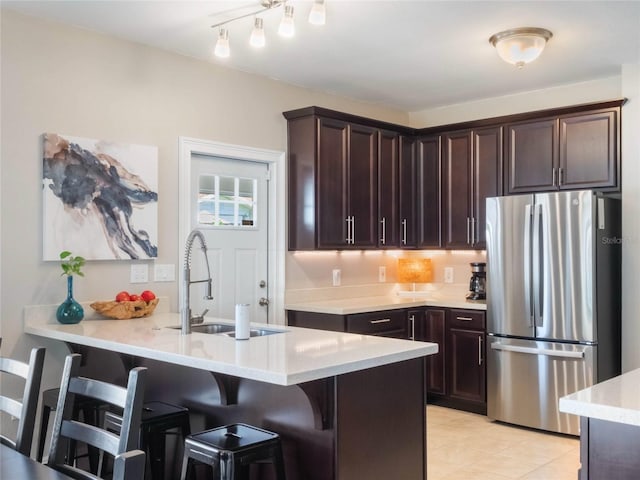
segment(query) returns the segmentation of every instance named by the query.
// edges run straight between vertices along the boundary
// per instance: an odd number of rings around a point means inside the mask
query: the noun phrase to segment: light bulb
[[[263,18],[255,18],[254,27],[251,34],[249,42],[251,46],[258,48],[264,47],[266,43],[264,30],[263,25]]]
[[[315,0],[310,11],[308,19],[309,23],[316,25],[324,25],[326,22],[326,11],[325,7],[324,0]]]
[[[230,56],[229,35],[228,30],[224,28],[220,28],[218,39],[215,48],[214,53],[216,57],[222,58],[226,58]]]
[[[295,32],[295,28],[293,18],[293,14],[294,10],[293,6],[286,5],[285,8],[284,15],[279,26],[278,32],[281,36],[286,37],[293,37]]]

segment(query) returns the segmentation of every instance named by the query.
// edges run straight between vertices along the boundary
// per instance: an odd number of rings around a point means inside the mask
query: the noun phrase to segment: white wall
[[[46,22],[2,9],[1,24],[1,151],[0,226],[2,233],[0,259],[1,269],[0,332],[3,354],[26,359],[30,346],[45,343],[49,350],[44,386],[54,386],[65,350],[61,345],[22,334],[23,305],[57,304],[64,300],[66,289],[58,263],[42,261],[42,163],[41,134],[50,132],[129,143],[157,145],[159,149],[159,264],[177,264],[179,246],[185,239],[178,239],[178,136],[184,136],[283,151],[286,147],[286,122],[281,112],[311,105],[318,105],[396,123],[408,124],[408,114],[304,89],[83,30]],[[85,270],[86,276],[75,281],[75,295],[79,301],[107,299],[122,289],[142,290],[148,288],[170,298],[171,310],[177,311],[177,283],[129,284],[130,261],[89,262]]]

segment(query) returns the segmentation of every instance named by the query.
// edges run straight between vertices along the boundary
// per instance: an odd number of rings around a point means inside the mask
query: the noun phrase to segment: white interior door
[[[196,284],[191,287],[191,307],[194,315],[208,309],[207,315],[221,318],[234,319],[235,304],[250,304],[251,321],[267,323],[269,291],[268,278],[268,254],[269,164],[193,153],[191,157],[190,212],[191,228],[200,230],[206,238],[207,250],[213,281],[213,300],[204,300],[204,284]],[[207,277],[203,257],[195,248],[192,257],[192,279],[196,280]]]

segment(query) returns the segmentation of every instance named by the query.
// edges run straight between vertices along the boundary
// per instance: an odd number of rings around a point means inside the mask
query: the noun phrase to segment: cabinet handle
[[[478,338],[478,365],[481,366],[482,364],[482,338],[480,335]]]
[[[351,244],[354,244],[355,242],[355,216],[351,216]]]
[[[349,215],[346,219],[347,228],[347,232],[346,243],[349,244],[350,244],[351,239],[350,238],[351,229],[350,228],[350,219]]]
[[[387,244],[386,243],[386,219],[384,216],[380,221],[382,229],[382,235],[380,239],[380,243],[383,245]]]
[[[463,317],[457,316],[456,318],[457,320],[466,321],[471,321],[474,319],[471,317]]]
[[[402,244],[405,245],[407,244],[407,220],[405,219],[402,220],[403,233]]]
[[[472,217],[471,220],[471,240],[470,244],[473,245],[476,243],[476,231],[475,226],[476,222],[475,218]]]
[[[470,242],[470,217],[467,217],[466,228],[466,243],[469,244]]]
[[[558,186],[562,186],[563,182],[563,169],[561,166],[558,170]]]
[[[556,169],[557,168],[553,167],[552,172],[552,186],[556,187]]]
[[[411,315],[409,318],[409,320],[411,324],[411,334],[409,339],[415,341],[415,315]]]
[[[392,320],[389,318],[384,318],[386,319],[370,320],[370,324],[377,324],[384,323],[388,323]]]

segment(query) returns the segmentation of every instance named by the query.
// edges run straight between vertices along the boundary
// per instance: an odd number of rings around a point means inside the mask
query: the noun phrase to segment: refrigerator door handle
[[[532,308],[532,274],[531,270],[532,266],[532,251],[531,247],[532,241],[531,233],[532,215],[532,205],[530,204],[525,205],[524,257],[524,300],[526,313],[528,320],[528,326],[533,326],[534,314]]]
[[[542,300],[544,297],[544,273],[543,258],[542,223],[542,205],[537,204],[534,206],[533,221],[532,249],[533,255],[532,255],[533,305],[533,311],[534,323],[536,327],[543,327],[543,309]]]
[[[496,350],[528,354],[537,355],[544,355],[553,357],[568,358],[575,358],[580,359],[585,357],[584,352],[574,351],[560,351],[551,349],[527,347],[514,345],[508,345],[500,343],[491,343],[491,349]]]

